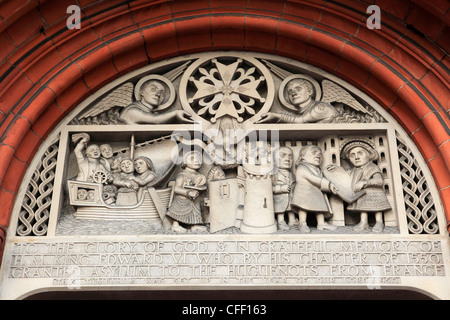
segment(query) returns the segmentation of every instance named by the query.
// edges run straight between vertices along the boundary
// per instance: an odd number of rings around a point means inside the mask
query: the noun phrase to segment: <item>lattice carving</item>
[[[48,148],[33,173],[26,191],[19,216],[19,220],[16,232],[20,236],[43,236],[47,234],[48,222],[52,197],[53,187],[58,150],[58,140]]]
[[[415,234],[434,234],[438,232],[437,215],[432,195],[431,193],[425,177],[418,163],[414,158],[412,151],[401,140],[397,139],[398,145],[399,160],[406,210],[409,232]]]

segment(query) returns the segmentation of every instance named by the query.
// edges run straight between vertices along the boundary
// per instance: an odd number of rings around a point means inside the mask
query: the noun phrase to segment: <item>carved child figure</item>
[[[296,221],[294,212],[291,209],[291,195],[294,188],[295,181],[295,177],[292,172],[293,160],[293,151],[287,147],[281,147],[278,151],[278,170],[272,177],[274,200],[274,211],[276,215],[278,228],[280,230],[289,230],[289,226],[294,225]],[[288,225],[285,220],[285,213],[288,213]]]
[[[352,186],[355,192],[365,189],[366,193],[355,201],[347,206],[347,210],[356,212],[360,212],[360,223],[354,227],[354,231],[360,231],[368,229],[368,213],[375,213],[375,218],[376,222],[372,230],[374,233],[380,233],[384,230],[383,215],[383,211],[391,209],[390,204],[383,189],[383,180],[380,168],[372,161],[378,160],[378,153],[369,141],[355,140],[346,144],[342,151],[343,157],[349,160],[353,166],[348,172],[352,179]]]
[[[202,225],[203,223],[199,198],[200,192],[206,190],[206,177],[198,172],[202,164],[202,154],[197,151],[192,151],[184,154],[182,166],[183,171],[179,173],[176,179],[174,189],[174,196],[171,204],[166,214],[173,219],[172,231],[179,233],[186,233],[187,229],[181,226],[180,223],[192,226],[190,230],[197,231],[206,231],[206,227]]]
[[[338,190],[334,184],[324,177],[320,165],[322,161],[322,152],[320,148],[314,145],[308,145],[301,148],[299,155],[295,177],[296,181],[291,204],[292,208],[298,212],[299,218],[299,230],[304,233],[309,233],[310,229],[307,225],[307,212],[313,212],[316,214],[317,224],[317,229],[322,230],[335,230],[337,227],[326,222],[324,218],[329,218],[332,214],[330,205],[325,192],[331,192],[335,195]]]
[[[86,189],[79,188],[77,191],[77,199],[80,200],[87,200],[88,196],[88,193]]]
[[[134,179],[134,166],[133,161],[129,158],[123,158],[120,164],[120,173],[114,178],[113,183],[115,186],[119,187],[116,201],[116,205],[133,205],[137,203],[137,193],[139,186]]]

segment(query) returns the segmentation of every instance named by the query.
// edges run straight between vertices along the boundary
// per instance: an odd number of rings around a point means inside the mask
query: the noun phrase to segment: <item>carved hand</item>
[[[175,110],[176,119],[177,119],[183,122],[193,123],[195,122],[191,119],[191,115],[185,111],[183,110],[177,110],[176,112]]]
[[[291,191],[291,187],[288,185],[282,185],[280,190],[281,190],[282,193],[289,193]]]
[[[281,117],[281,115],[276,113],[269,112],[262,115],[261,118],[255,123],[277,122],[280,121]]]
[[[330,190],[333,194],[337,194],[339,190],[335,185],[330,182]]]
[[[132,189],[136,191],[140,188],[139,187],[135,182],[125,182],[124,184],[126,188]]]
[[[192,199],[194,199],[198,197],[199,196],[199,192],[195,190],[189,190],[187,194],[189,198],[190,197]]]
[[[355,184],[354,188],[354,192],[358,192],[363,189],[367,186],[367,181],[359,181]]]

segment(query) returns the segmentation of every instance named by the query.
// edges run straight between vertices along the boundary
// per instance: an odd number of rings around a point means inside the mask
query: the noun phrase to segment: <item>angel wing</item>
[[[292,75],[293,73],[290,72],[275,65],[264,59],[261,60],[269,67],[269,68],[272,72],[283,80]]]
[[[334,102],[340,102],[344,104],[349,106],[355,110],[366,114],[370,114],[368,110],[367,110],[354,98],[344,89],[338,85],[331,81],[327,80],[323,80],[321,84],[322,84],[322,89],[323,93],[321,101],[329,103]]]
[[[109,110],[114,107],[125,107],[133,102],[132,98],[134,89],[133,83],[127,82],[110,93],[102,99],[90,109],[81,116],[79,118],[80,120],[85,118],[92,117]]]

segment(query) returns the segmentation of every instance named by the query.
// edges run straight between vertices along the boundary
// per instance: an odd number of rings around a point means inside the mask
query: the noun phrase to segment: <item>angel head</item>
[[[310,101],[315,92],[313,85],[309,80],[295,78],[287,83],[285,91],[288,97],[291,104],[297,107],[298,106],[305,103]]]
[[[154,107],[157,107],[163,103],[165,98],[165,89],[164,87],[159,81],[155,80],[151,80],[147,82],[146,82],[142,85],[140,89],[140,93],[141,101]]]

